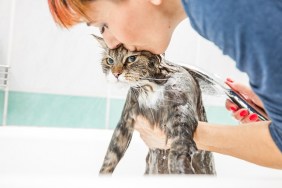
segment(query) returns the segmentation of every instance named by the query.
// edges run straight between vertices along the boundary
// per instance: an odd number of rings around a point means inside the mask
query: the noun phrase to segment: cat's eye
[[[107,60],[106,60],[109,65],[113,65],[114,64],[114,60],[111,58],[107,58]]]
[[[129,56],[127,59],[128,62],[132,63],[136,61],[137,57],[136,55],[134,56]]]

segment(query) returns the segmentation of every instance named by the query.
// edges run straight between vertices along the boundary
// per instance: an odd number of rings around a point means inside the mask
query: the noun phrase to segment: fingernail
[[[231,83],[235,82],[230,78],[227,78],[226,80]]]
[[[231,106],[230,108],[234,113],[237,109],[237,108],[233,106]]]
[[[249,118],[250,121],[256,121],[258,119],[258,115],[256,114],[252,114]]]
[[[240,112],[240,116],[243,117],[247,115],[248,115],[248,111],[246,110],[244,110]]]

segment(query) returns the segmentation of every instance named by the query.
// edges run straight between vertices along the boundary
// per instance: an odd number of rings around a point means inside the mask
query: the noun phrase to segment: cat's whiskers
[[[140,80],[153,80],[162,81],[166,81],[169,79],[167,78],[162,79],[160,78],[154,78],[148,77],[146,78],[140,78]]]
[[[126,74],[125,73],[124,77],[129,80],[134,82],[138,82],[137,81],[140,76],[138,73],[131,72]]]

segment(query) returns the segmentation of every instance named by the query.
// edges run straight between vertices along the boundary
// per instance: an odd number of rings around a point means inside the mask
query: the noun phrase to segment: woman
[[[282,69],[280,65],[282,61],[282,2],[278,0],[239,0],[235,1],[231,0],[178,0],[48,0],[51,12],[56,22],[63,27],[70,27],[78,23],[84,22],[91,26],[98,27],[108,47],[114,48],[122,44],[131,51],[147,50],[157,54],[163,53],[167,48],[174,30],[180,22],[188,16],[194,29],[205,38],[211,41],[234,60],[238,69],[248,74],[252,90],[227,78],[226,83],[231,87],[247,97],[259,106],[264,107],[271,121],[258,121],[257,114],[251,114],[245,109],[240,109],[234,104],[229,101],[226,102],[226,108],[233,111],[234,117],[243,123],[237,126],[213,125],[200,121],[193,136],[198,148],[229,155],[260,165],[275,168],[282,169],[282,87],[280,83],[282,79]],[[170,148],[165,143],[164,134],[159,130],[151,130],[147,122],[143,119],[139,119],[135,126],[144,141],[152,148]]]

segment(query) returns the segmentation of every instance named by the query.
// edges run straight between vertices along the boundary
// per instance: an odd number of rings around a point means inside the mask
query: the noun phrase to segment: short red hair
[[[87,9],[86,2],[92,1],[90,0],[48,0],[48,3],[50,11],[56,23],[60,25],[62,27],[68,28],[78,23],[84,22],[87,20],[87,16],[85,13]]]

